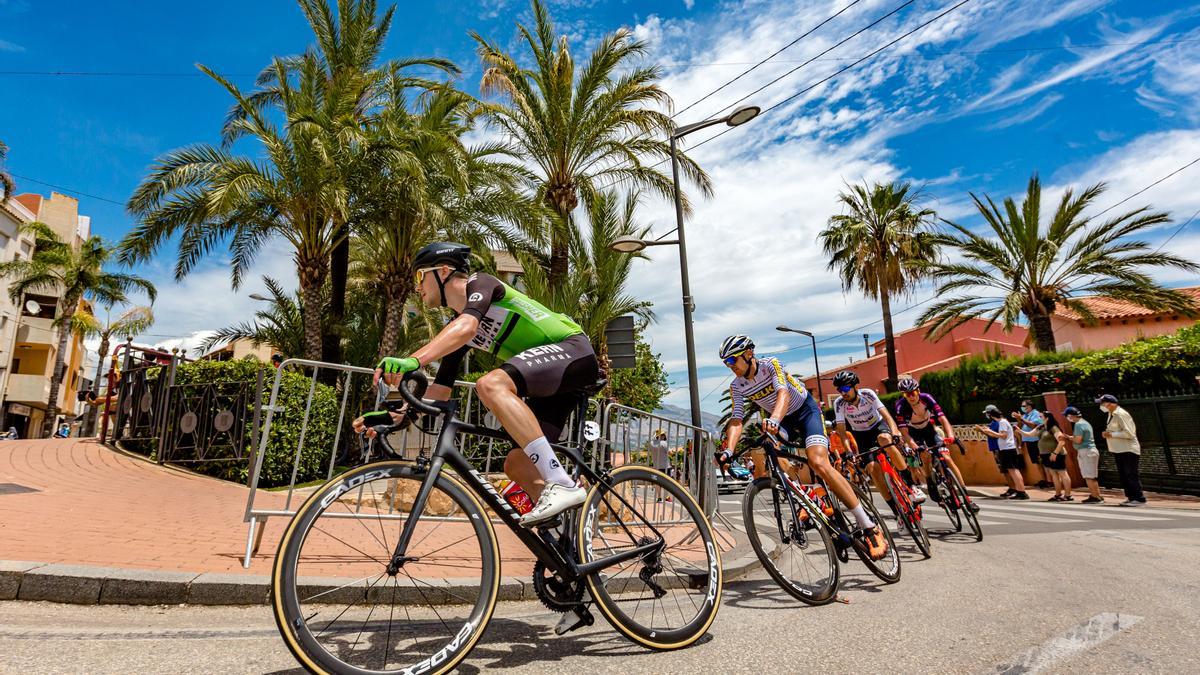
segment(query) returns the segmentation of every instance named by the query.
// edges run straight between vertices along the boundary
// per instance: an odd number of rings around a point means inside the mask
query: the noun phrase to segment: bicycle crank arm
[[[594,618],[588,609],[582,604],[564,613],[554,628],[555,634],[560,636],[586,626],[590,626],[594,624]]]

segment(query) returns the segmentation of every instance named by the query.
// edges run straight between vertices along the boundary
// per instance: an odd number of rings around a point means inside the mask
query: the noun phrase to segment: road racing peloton
[[[899,429],[877,394],[871,389],[858,386],[860,382],[858,375],[851,371],[841,371],[834,376],[833,383],[841,395],[834,404],[836,430],[848,441],[851,437],[861,452],[875,447],[886,448],[894,465],[899,468],[908,466],[908,462],[892,440],[900,437]],[[888,490],[881,471],[872,459],[867,466],[880,495],[885,495],[888,504],[895,513],[894,499]],[[912,484],[910,471],[905,467],[901,473],[909,482],[912,490],[911,501],[915,504],[922,504],[927,498],[920,488]]]
[[[886,540],[842,474],[833,467],[829,460],[829,439],[825,434],[823,419],[819,407],[802,383],[793,378],[776,358],[756,359],[754,353],[754,342],[744,334],[727,337],[720,349],[720,357],[735,375],[730,387],[732,412],[726,431],[726,445],[719,458],[721,462],[727,461],[742,435],[747,402],[753,403],[768,417],[763,423],[764,432],[787,439],[803,440],[809,469],[817,474],[851,512],[858,528],[854,534],[864,538],[872,555],[882,557],[887,548]],[[756,475],[766,475],[765,467],[756,460]]]

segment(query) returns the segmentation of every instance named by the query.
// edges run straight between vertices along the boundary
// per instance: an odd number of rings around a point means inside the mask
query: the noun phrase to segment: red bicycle
[[[856,459],[865,458],[879,464],[886,485],[895,505],[897,518],[912,538],[925,559],[931,557],[931,546],[929,537],[923,522],[921,506],[913,503],[911,490],[891,461],[886,449],[895,445],[894,443],[881,447],[874,447],[869,450],[852,455]],[[909,452],[904,448],[896,446],[903,452]]]

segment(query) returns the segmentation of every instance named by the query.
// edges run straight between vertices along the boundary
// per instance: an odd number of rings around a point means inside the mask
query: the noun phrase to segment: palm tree
[[[1195,317],[1197,309],[1188,297],[1157,284],[1146,274],[1146,268],[1169,267],[1195,273],[1200,267],[1181,257],[1149,249],[1148,243],[1127,238],[1152,226],[1169,222],[1169,215],[1144,207],[1098,222],[1083,213],[1106,190],[1103,183],[1094,184],[1076,195],[1073,189],[1066,190],[1049,222],[1043,228],[1041,220],[1041,185],[1036,173],[1029,181],[1025,197],[1019,208],[1012,198],[1005,198],[1002,209],[986,194],[982,200],[972,193],[971,197],[990,229],[985,237],[957,224],[948,223],[955,231],[941,237],[942,244],[954,248],[962,262],[928,264],[928,272],[939,283],[938,296],[944,298],[925,312],[919,322],[932,322],[928,333],[937,337],[971,319],[986,316],[990,324],[1000,320],[1007,331],[1019,322],[1022,315],[1028,320],[1038,351],[1053,351],[1057,348],[1050,318],[1059,306],[1073,311],[1089,322],[1096,319],[1079,295],[1092,295],[1126,301],[1155,311],[1172,311]],[[967,291],[961,295],[949,295],[956,291]]]
[[[481,81],[482,92],[502,95],[502,102],[486,107],[487,120],[507,135],[510,143],[537,168],[536,195],[558,215],[552,222],[549,279],[555,285],[567,278],[573,224],[572,215],[578,204],[590,202],[606,184],[625,180],[630,188],[647,188],[667,198],[674,194],[671,179],[645,160],[669,158],[670,148],[666,139],[675,127],[669,116],[650,106],[670,106],[670,97],[659,87],[660,68],[631,65],[646,53],[646,45],[624,27],[603,37],[578,72],[565,36],[558,35],[542,0],[533,0],[534,27],[517,25],[533,68],[526,68],[500,46],[472,32],[485,69]],[[708,197],[712,186],[706,173],[692,159],[680,154],[682,172]]]
[[[847,212],[830,217],[828,227],[819,234],[825,253],[830,256],[828,269],[839,273],[844,291],[855,288],[881,304],[884,328],[889,389],[898,377],[891,306],[892,298],[909,293],[922,274],[921,264],[936,259],[937,251],[934,233],[928,228],[935,212],[915,206],[916,194],[912,192],[910,183],[894,183],[850,186],[837,197]]]
[[[377,281],[384,300],[384,322],[377,358],[395,353],[405,318],[405,304],[413,290],[415,270],[411,258],[424,244],[439,240],[460,240],[482,251],[492,247],[531,248],[528,239],[538,234],[543,209],[519,192],[528,177],[527,172],[511,161],[505,148],[492,143],[468,148],[463,142],[476,101],[459,91],[444,86],[421,97],[412,113],[398,100],[373,121],[364,165],[374,169],[360,174],[368,179],[355,185],[361,209],[356,221],[359,237],[363,243],[359,276]]]
[[[263,281],[270,296],[266,309],[260,309],[255,312],[253,321],[220,328],[201,342],[199,352],[203,354],[222,344],[242,339],[249,340],[255,348],[268,344],[285,358],[303,357],[305,353],[305,321],[301,300],[289,294],[277,280],[264,276]]]
[[[76,249],[64,241],[45,223],[33,222],[22,225],[21,232],[31,232],[35,238],[35,249],[31,259],[0,262],[0,278],[11,279],[8,292],[11,299],[17,304],[26,292],[60,293],[56,323],[59,328],[59,337],[42,435],[49,437],[58,413],[59,392],[65,375],[65,364],[72,320],[83,300],[110,306],[126,302],[128,292],[143,290],[153,302],[157,291],[150,282],[136,275],[106,271],[105,266],[113,256],[114,249],[97,236],[91,236]]]
[[[407,88],[428,89],[439,85],[430,79],[407,75],[412,68],[428,67],[447,75],[457,75],[460,71],[451,61],[439,58],[418,58],[398,59],[380,63],[380,58],[394,16],[395,6],[379,13],[377,0],[336,0],[336,13],[328,0],[297,0],[316,40],[315,48],[304,55],[290,57],[268,67],[258,76],[259,89],[247,98],[260,109],[281,104],[287,95],[280,85],[284,80],[314,66],[320,76],[317,81],[323,89],[321,113],[302,118],[298,122],[319,125],[330,142],[326,144],[327,181],[336,181],[343,189],[326,191],[328,195],[353,202],[355,194],[347,189],[360,167],[356,160],[356,148],[369,118],[375,114],[387,97],[388,90],[398,85]],[[327,330],[334,330],[343,325],[350,246],[348,218],[353,205],[331,204],[333,236],[337,242],[330,251],[328,317]],[[342,361],[340,338],[335,333],[323,335],[322,360],[333,362]],[[238,137],[238,126],[232,122],[245,117],[245,111],[238,105],[231,112],[225,132],[227,144]]]
[[[594,194],[586,210],[591,220],[587,239],[577,234],[570,239],[571,264],[575,273],[558,284],[527,254],[521,256],[525,270],[524,283],[528,294],[552,309],[568,314],[581,326],[596,347],[603,363],[607,352],[604,336],[605,326],[617,317],[633,313],[646,323],[653,320],[652,303],[640,300],[625,293],[635,258],[645,258],[644,254],[626,254],[610,249],[611,243],[620,237],[646,238],[650,228],[639,223],[635,217],[640,198],[638,191],[628,193],[623,201],[612,191]]]
[[[11,198],[12,194],[15,190],[15,183],[11,174],[4,170],[3,165],[9,147],[2,141],[0,141],[0,194],[0,203],[5,203]]]
[[[87,309],[76,314],[72,320],[72,329],[75,334],[82,337],[100,337],[100,344],[98,350],[99,357],[93,386],[97,392],[104,372],[103,367],[111,339],[114,335],[132,337],[144,332],[153,325],[155,319],[151,308],[147,306],[132,306],[113,319],[112,314],[112,305],[106,305],[103,320]],[[89,431],[95,428],[98,406],[93,405],[88,412],[84,429]]]
[[[347,235],[335,225],[347,210],[345,191],[337,180],[330,180],[329,137],[309,124],[278,127],[232,83],[204,66],[199,67],[232,94],[243,116],[230,121],[234,137],[254,138],[262,147],[262,158],[233,155],[229,149],[197,144],[167,153],[132,195],[127,208],[141,220],[121,243],[121,261],[129,265],[145,260],[174,235],[179,235],[175,277],[180,280],[214,247],[225,241],[229,246],[232,287],[237,289],[263,246],[282,240],[292,250],[305,312],[305,357],[321,359],[322,290],[327,280],[331,252]],[[275,67],[281,76],[277,86],[285,116],[292,121],[320,109],[320,71],[310,58],[295,84],[284,73],[290,65],[277,58]]]

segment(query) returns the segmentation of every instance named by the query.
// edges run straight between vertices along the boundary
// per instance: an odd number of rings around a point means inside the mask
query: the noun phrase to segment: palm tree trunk
[[[566,280],[569,270],[569,245],[566,236],[556,231],[552,238],[550,264],[548,276],[549,284],[553,289]]]
[[[893,390],[898,379],[898,371],[890,301],[890,294],[880,285],[880,294],[885,337],[885,345],[888,379],[885,383],[885,389],[889,392]]]
[[[377,356],[378,360],[393,354],[398,343],[405,314],[405,304],[410,293],[412,284],[408,280],[413,277],[408,274],[401,273],[391,275],[384,281],[385,293],[385,313],[384,326]]]
[[[50,438],[53,434],[54,426],[59,409],[58,400],[65,373],[66,353],[71,333],[70,324],[78,304],[78,298],[64,298],[63,309],[61,320],[59,341],[54,368],[51,379],[49,397],[45,417],[43,421],[42,438]]]
[[[330,295],[328,313],[330,319],[327,323],[329,330],[323,331],[322,344],[322,361],[339,364],[342,360],[341,337],[338,331],[344,322],[347,282],[350,251],[350,241],[348,235],[332,250],[330,260]]]
[[[325,260],[302,260],[297,262],[301,300],[303,304],[303,314],[305,345],[305,358],[313,360],[321,360],[322,356],[322,289],[325,273]]]
[[[103,334],[99,349],[99,357],[93,387],[98,397],[103,370],[104,360],[110,344],[109,335]],[[96,425],[98,409],[101,404],[98,400],[88,411],[86,419],[85,427],[88,432],[94,432]]]
[[[1034,338],[1034,344],[1039,352],[1052,352],[1056,351],[1056,339],[1053,332],[1051,315],[1042,313],[1044,314],[1029,314],[1030,326],[1033,332]]]

